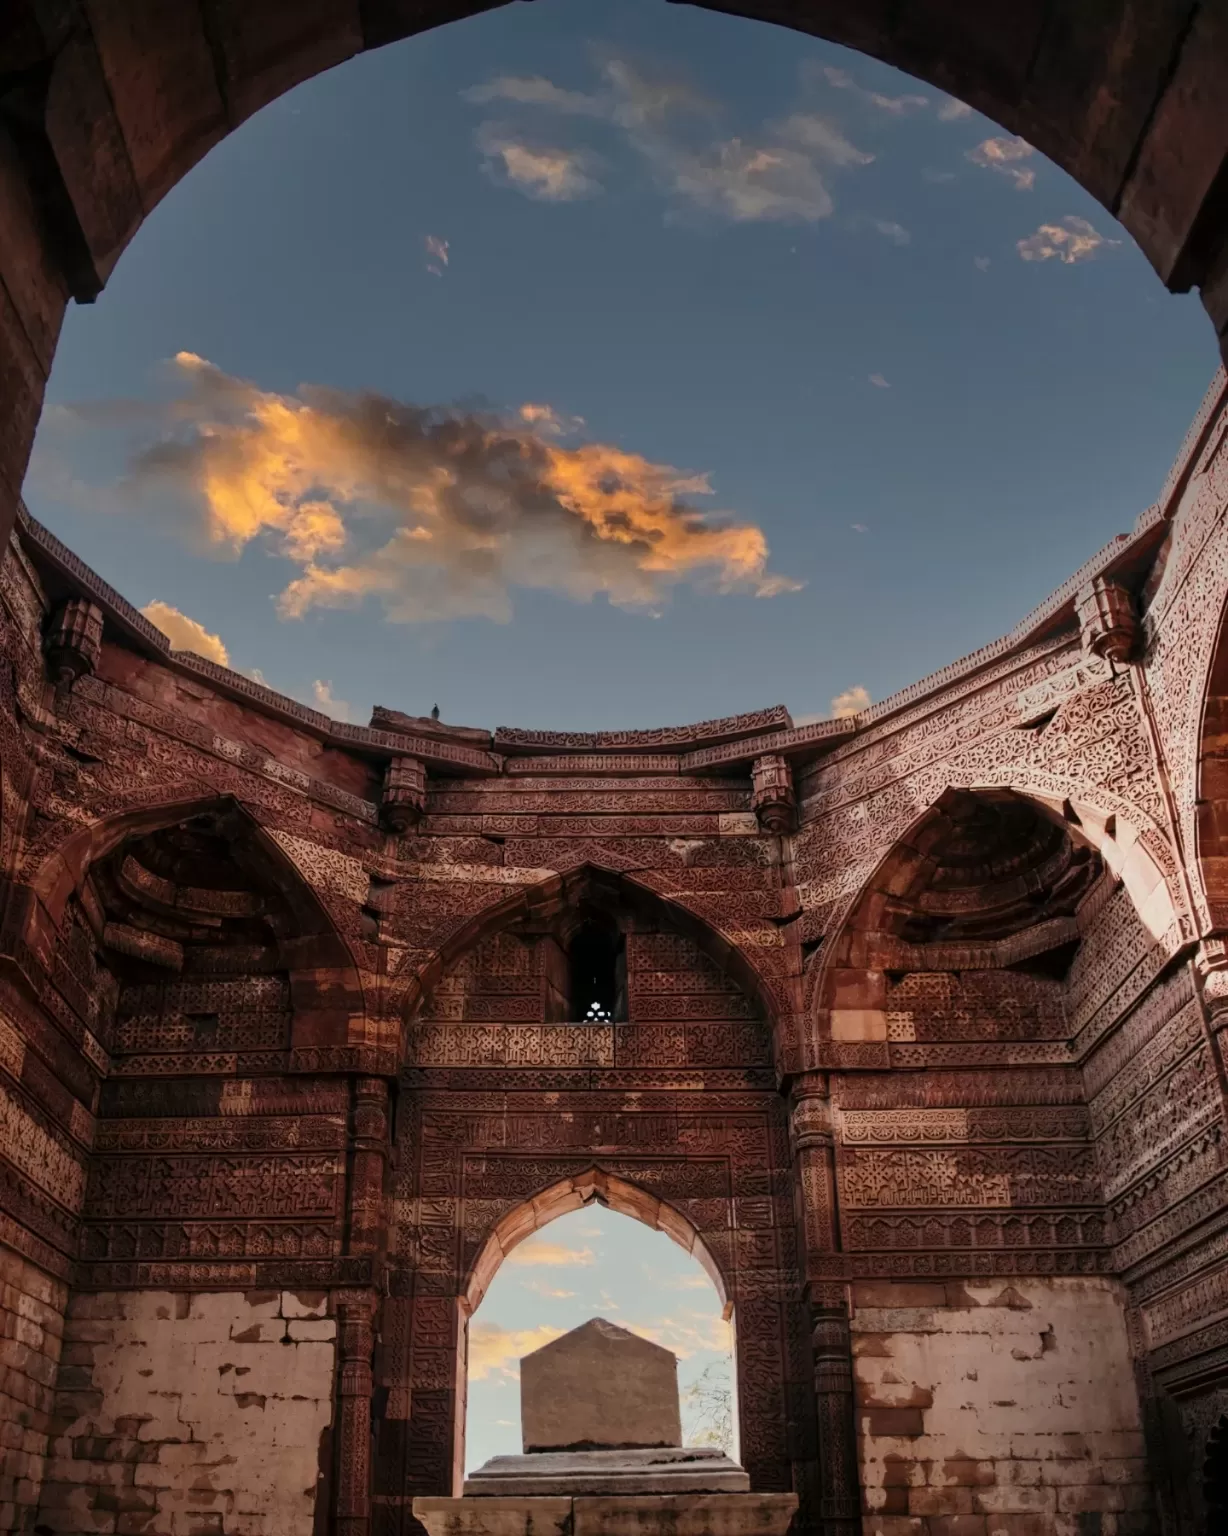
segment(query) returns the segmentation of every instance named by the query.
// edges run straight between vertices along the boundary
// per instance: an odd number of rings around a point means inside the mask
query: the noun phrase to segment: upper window
[[[573,934],[569,947],[569,1014],[572,1021],[599,1022],[618,1022],[627,1019],[625,938],[615,924],[590,920],[584,922]]]

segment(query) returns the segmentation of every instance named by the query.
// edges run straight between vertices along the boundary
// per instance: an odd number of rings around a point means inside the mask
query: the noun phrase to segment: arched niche
[[[768,981],[744,951],[687,907],[623,872],[587,862],[536,883],[515,888],[506,899],[493,904],[457,926],[442,945],[419,970],[408,991],[407,1016],[412,1019],[441,981],[465,956],[500,933],[511,932],[558,935],[564,943],[589,910],[599,916],[617,915],[624,923],[644,922],[687,939],[712,966],[750,999],[756,1013],[769,1029],[779,1010]]]
[[[176,969],[175,946],[205,944],[211,934],[246,918],[267,928],[264,942],[275,951],[276,968],[288,974],[295,1018],[294,1043],[346,1042],[351,1018],[362,1011],[361,987],[350,950],[318,898],[282,850],[245,806],[230,796],[193,796],[103,818],[73,833],[40,860],[13,894],[21,914],[16,927],[25,950],[53,969],[57,950],[83,922],[102,950],[127,942],[131,951],[141,930],[170,943],[162,949],[162,968]],[[171,843],[175,837],[198,840],[177,859]],[[200,887],[199,867],[213,867],[211,888]]]
[[[824,950],[809,989],[811,1018],[818,1034],[846,1040],[886,1039],[887,973],[938,971],[986,971],[1022,967],[1063,977],[1081,937],[1077,909],[1098,882],[1119,882],[1128,894],[1146,940],[1174,948],[1182,927],[1169,882],[1136,827],[1082,800],[1062,800],[1016,787],[951,788],[917,817],[911,830],[895,843],[853,901],[836,935]]]

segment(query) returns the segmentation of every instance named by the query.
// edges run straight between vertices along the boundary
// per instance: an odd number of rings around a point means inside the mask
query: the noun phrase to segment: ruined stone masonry
[[[797,1492],[799,1530],[833,1536],[1188,1536],[1217,1529],[1228,1492],[1228,1178],[1223,1051],[1228,1025],[1228,383],[1219,375],[1160,502],[1004,639],[852,719],[795,728],[780,707],[678,729],[584,733],[463,729],[378,709],[369,728],[336,723],[202,659],[180,652],[25,513],[0,566],[0,1314],[0,1528],[58,1536],[411,1536],[413,1498],[453,1494],[463,1462],[467,1322],[506,1253],[556,1215],[597,1200],[665,1232],[702,1260],[735,1321],[741,1457],[756,1492]]]

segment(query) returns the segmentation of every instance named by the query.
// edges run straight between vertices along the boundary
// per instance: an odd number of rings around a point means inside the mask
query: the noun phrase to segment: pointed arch
[[[769,980],[738,945],[682,902],[623,871],[590,861],[517,888],[504,899],[489,905],[457,924],[417,973],[407,992],[406,1015],[408,1019],[444,974],[471,949],[518,922],[555,922],[568,910],[585,901],[600,906],[625,903],[693,941],[705,955],[752,999],[770,1027],[781,1012]]]
[[[817,1038],[833,1036],[833,1014],[847,1008],[854,1014],[865,1011],[864,986],[855,978],[883,963],[882,939],[898,927],[902,904],[920,889],[933,870],[933,851],[946,832],[948,813],[960,796],[1009,796],[1026,805],[1073,844],[1097,856],[1106,871],[1127,890],[1140,921],[1153,940],[1175,952],[1185,933],[1184,911],[1174,898],[1172,871],[1162,868],[1153,850],[1154,840],[1125,818],[1084,799],[1056,798],[1048,789],[1014,781],[1008,785],[950,783],[934,801],[918,812],[882,855],[873,870],[844,901],[806,985],[806,1015]],[[1072,923],[1068,932],[1055,927],[1034,934],[1035,948],[1029,951],[1026,932],[1001,941],[997,963],[1010,964],[1076,936]],[[983,946],[982,964],[990,965],[996,956],[992,944]],[[848,1026],[856,1032],[858,1023],[850,1017]]]
[[[594,1165],[581,1173],[557,1182],[528,1197],[496,1222],[464,1281],[461,1308],[468,1317],[478,1308],[494,1275],[510,1252],[535,1232],[562,1215],[597,1203],[637,1220],[655,1230],[663,1232],[700,1262],[714,1285],[728,1321],[734,1308],[729,1285],[718,1263],[692,1222],[675,1207],[624,1178]]]
[[[50,961],[71,898],[82,893],[92,867],[129,841],[147,837],[204,816],[212,816],[250,850],[249,872],[273,887],[286,915],[278,939],[290,985],[297,1026],[310,1015],[312,1044],[323,1043],[325,1036],[340,1031],[338,1044],[348,1041],[348,1019],[362,1008],[362,985],[352,952],[320,898],[246,804],[231,794],[202,794],[194,788],[180,796],[113,813],[71,833],[30,870],[28,883],[20,893],[24,906],[14,927],[25,953]]]

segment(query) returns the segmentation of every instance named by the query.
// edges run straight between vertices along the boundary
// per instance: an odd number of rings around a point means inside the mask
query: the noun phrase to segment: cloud
[[[162,600],[154,600],[141,609],[142,614],[167,636],[173,650],[190,651],[224,667],[229,666],[228,651],[220,636],[205,629],[203,625]]]
[[[911,236],[908,230],[896,222],[885,220],[876,220],[872,221],[875,230],[893,243],[901,246],[909,244],[911,240]]]
[[[676,204],[739,222],[765,221],[814,223],[830,215],[833,208],[827,173],[868,164],[874,157],[858,149],[826,118],[802,111],[765,125],[752,136],[723,136],[715,130],[719,113],[715,105],[682,82],[644,74],[623,58],[609,56],[600,67],[600,87],[590,92],[565,89],[542,77],[499,76],[464,93],[470,102],[534,108],[599,122],[618,131],[628,146],[647,164],[660,189]],[[501,175],[531,195],[562,200],[601,189],[591,174],[593,159],[584,149],[533,149],[525,139],[489,122],[478,128],[478,143],[489,162],[502,162]]]
[[[939,108],[937,114],[940,121],[947,122],[962,120],[970,116],[973,110],[969,105],[955,98],[948,98]]]
[[[562,1335],[565,1330],[544,1323],[534,1328],[506,1329],[499,1325],[474,1320],[469,1326],[468,1371],[471,1380],[483,1380],[499,1374],[515,1379],[519,1374],[519,1363],[523,1357]]]
[[[516,1247],[508,1256],[507,1262],[521,1266],[546,1267],[591,1267],[597,1262],[592,1250],[586,1247],[581,1249],[571,1248],[561,1244],[533,1239],[529,1239]]]
[[[852,530],[862,534],[869,533],[869,526],[859,522],[849,524]]]
[[[877,388],[886,389],[891,387],[889,381],[880,373],[875,372],[868,376],[868,381]]]
[[[575,1297],[577,1293],[571,1290],[554,1288],[542,1281],[534,1280],[522,1282],[522,1288],[549,1299],[567,1299]]]
[[[1041,261],[1057,258],[1061,263],[1070,265],[1093,258],[1100,247],[1121,245],[1119,240],[1103,237],[1086,219],[1071,215],[1063,218],[1059,224],[1050,223],[1042,224],[1032,235],[1018,241],[1015,248],[1024,261]]]
[[[437,276],[442,276],[444,271],[449,265],[449,241],[433,235],[427,235],[424,239],[424,246],[427,257],[427,271]]]
[[[941,184],[956,180],[955,172],[941,168],[925,167],[921,173],[923,181],[933,184]]]
[[[986,256],[974,256],[973,263],[978,269],[983,272],[988,270],[991,264],[991,259]]]
[[[1021,167],[1018,162],[1028,158],[1035,153],[1034,147],[1020,137],[998,137],[986,139],[966,153],[965,158],[975,164],[1011,178],[1017,190],[1031,190],[1035,181],[1035,170]]]
[[[914,111],[923,109],[930,103],[926,95],[914,94],[890,96],[861,87],[847,71],[831,66],[824,66],[821,71],[828,84],[834,88],[852,92],[860,99],[893,116],[902,116]]]
[[[852,717],[869,707],[872,701],[869,693],[863,685],[854,685],[831,699],[831,717],[838,719]]]
[[[347,722],[350,717],[350,707],[347,701],[337,698],[333,695],[331,682],[317,679],[312,684],[314,706],[334,719]]]
[[[422,622],[462,617],[511,618],[513,587],[545,589],[583,602],[602,594],[614,605],[653,614],[681,582],[716,592],[776,596],[801,584],[769,572],[767,539],[756,525],[703,513],[693,499],[712,494],[708,480],[602,442],[561,443],[554,426],[566,419],[535,404],[524,414],[421,407],[386,396],[305,386],[292,395],[262,390],[189,353],[180,353],[174,371],[182,393],[145,411],[144,433],[134,433],[125,495],[156,498],[160,516],[209,553],[234,559],[253,543],[299,569],[276,599],[282,617],[299,618],[314,609],[352,607],[372,598],[394,622]],[[93,407],[76,407],[78,425],[92,424]]]
[[[571,201],[601,193],[603,187],[589,172],[591,161],[583,152],[556,147],[535,146],[487,124],[478,129],[476,141],[488,172],[535,199],[546,201]]]
[[[728,1352],[732,1344],[731,1326],[717,1312],[703,1313],[695,1311],[686,1311],[677,1316],[665,1316],[642,1322],[628,1321],[624,1324],[629,1330],[672,1351],[682,1359],[699,1352],[710,1351]]]

